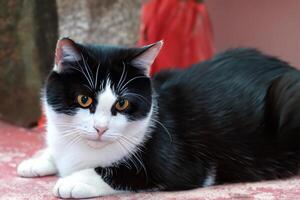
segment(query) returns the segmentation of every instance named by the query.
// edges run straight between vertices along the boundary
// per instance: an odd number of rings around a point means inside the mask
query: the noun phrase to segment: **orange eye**
[[[129,101],[125,99],[121,99],[117,101],[115,105],[115,108],[119,111],[123,111],[128,108],[129,105]]]
[[[81,106],[85,108],[89,107],[92,103],[93,102],[92,98],[84,95],[78,95],[77,97],[77,101],[79,104]]]

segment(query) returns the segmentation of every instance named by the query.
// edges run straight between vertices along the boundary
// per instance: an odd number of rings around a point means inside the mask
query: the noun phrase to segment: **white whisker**
[[[88,86],[89,85],[84,84],[82,85],[86,87],[92,92],[93,92],[95,91]]]
[[[92,88],[93,86],[91,82],[86,75],[82,67],[82,66],[76,58],[72,55],[74,59],[74,61],[75,59],[80,68],[80,70],[72,66],[71,68],[76,70],[82,73],[83,74],[90,85]]]
[[[98,74],[99,68],[101,63],[99,63],[97,67],[96,74],[95,84],[95,88],[97,88],[98,80]]]
[[[132,93],[128,92],[123,95],[124,96],[128,95],[131,96],[129,95],[135,96],[141,99],[147,103],[151,105],[151,103],[144,97],[143,96],[136,93]]]
[[[124,152],[129,152],[127,148],[125,147],[123,143],[122,143],[118,140],[115,141],[126,151]],[[131,157],[128,158],[130,162],[132,162],[135,167],[138,172],[139,170],[138,165],[131,159],[129,158]]]
[[[172,142],[172,138],[170,132],[168,130],[162,123],[155,119],[152,118],[150,119],[158,123],[165,131],[168,135],[170,140],[170,142]]]
[[[137,152],[131,152],[126,148],[129,153],[131,153],[132,156],[139,162],[145,173],[145,175],[148,182],[148,174],[145,166],[143,162],[142,163],[142,159],[135,153]],[[125,138],[121,138],[120,142],[119,140],[120,144],[122,140],[124,142],[128,144],[129,144],[131,143],[127,143],[129,142],[123,139]]]
[[[91,74],[90,73],[90,69],[85,59],[84,58],[82,53],[81,52],[81,56],[83,60],[84,66],[86,70],[88,76],[91,83],[91,85],[95,90],[95,85],[93,83],[93,79]]]
[[[123,82],[122,78],[123,80],[123,74],[124,76],[126,66],[124,62],[123,63],[123,68],[121,76],[117,85],[117,90],[119,90],[120,84],[122,82]]]
[[[78,134],[77,136],[73,138],[67,143],[66,148],[68,148],[79,142],[81,139],[81,138]]]
[[[134,80],[141,78],[149,78],[146,76],[138,76],[136,77],[135,77],[126,82],[121,88],[120,91],[121,93],[122,91],[128,84]]]

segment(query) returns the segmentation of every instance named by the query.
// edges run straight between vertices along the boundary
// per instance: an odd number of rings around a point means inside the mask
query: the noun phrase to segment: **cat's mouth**
[[[96,133],[97,134],[89,135],[85,135],[84,138],[85,143],[89,146],[95,148],[102,148],[114,142],[114,141],[109,138],[105,137],[104,135],[100,136]]]
[[[88,146],[92,148],[99,149],[106,147],[106,146],[111,144],[115,141],[107,140],[102,140],[100,139],[96,140],[86,139],[85,142]]]

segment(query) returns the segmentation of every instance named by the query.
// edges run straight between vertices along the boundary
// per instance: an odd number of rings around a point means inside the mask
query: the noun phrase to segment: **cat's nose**
[[[105,130],[106,132],[108,128],[106,127],[96,127],[95,125],[94,129],[95,128],[97,132],[100,137],[105,133]]]

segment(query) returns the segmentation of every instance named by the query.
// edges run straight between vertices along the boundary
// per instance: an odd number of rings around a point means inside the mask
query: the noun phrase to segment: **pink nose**
[[[105,132],[108,128],[106,127],[94,127],[96,130],[99,136],[101,137]]]

